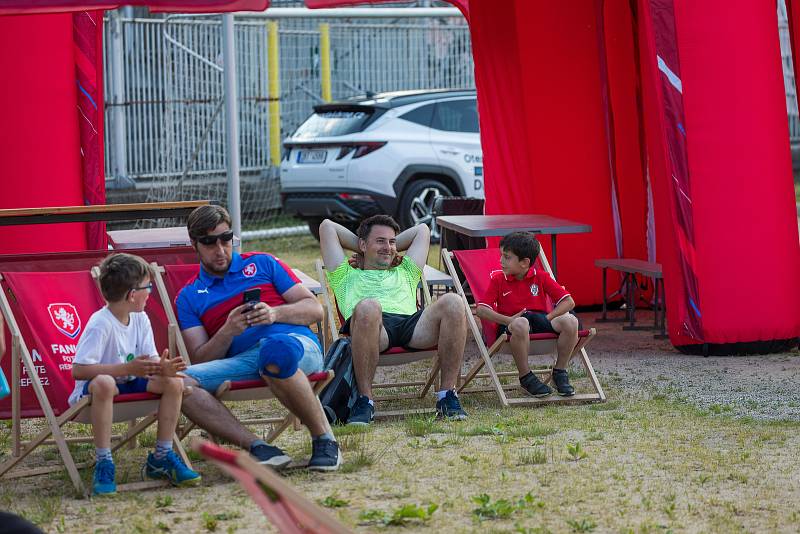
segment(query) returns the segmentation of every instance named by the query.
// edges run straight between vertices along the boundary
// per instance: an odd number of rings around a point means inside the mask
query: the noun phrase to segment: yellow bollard
[[[321,23],[319,27],[320,35],[320,59],[321,91],[322,99],[326,102],[332,101],[331,82],[330,51],[330,27],[328,23]]]
[[[268,33],[268,66],[269,88],[269,121],[270,129],[269,133],[270,153],[270,158],[272,166],[280,166],[281,157],[280,101],[279,56],[279,42],[278,25],[276,21],[267,21]]]

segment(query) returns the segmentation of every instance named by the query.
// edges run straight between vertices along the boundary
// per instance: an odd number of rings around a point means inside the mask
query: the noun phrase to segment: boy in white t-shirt
[[[72,372],[76,382],[75,388],[69,399],[69,404],[75,404],[83,395],[92,395],[90,410],[97,458],[94,475],[93,490],[95,495],[116,493],[115,468],[110,449],[114,396],[120,394],[148,392],[162,395],[159,404],[157,438],[155,451],[149,454],[145,466],[145,473],[150,478],[166,478],[175,486],[197,485],[202,476],[187,467],[180,457],[172,451],[172,442],[181,407],[183,391],[183,382],[178,373],[187,367],[180,357],[170,358],[166,348],[159,359],[155,346],[151,325],[144,308],[152,288],[148,263],[138,256],[120,253],[107,256],[101,264],[99,280],[102,293],[107,305],[93,314],[89,320],[77,346]]]

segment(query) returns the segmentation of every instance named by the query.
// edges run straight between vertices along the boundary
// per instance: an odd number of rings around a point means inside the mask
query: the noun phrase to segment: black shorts
[[[528,319],[530,327],[530,334],[541,333],[548,333],[559,334],[553,329],[551,321],[547,319],[546,313],[540,312],[535,312],[527,311],[521,316]],[[506,325],[498,325],[497,338],[498,338],[505,333],[507,329]],[[579,324],[578,329],[582,329],[582,324],[579,318],[578,319]],[[575,315],[571,310],[569,314]]]
[[[387,333],[389,341],[389,348],[398,347],[409,349],[408,345],[412,339],[413,333],[417,323],[424,310],[420,310],[412,315],[407,315],[392,313],[382,313],[382,320],[383,326]],[[340,333],[350,335],[350,318],[348,318],[340,329]]]

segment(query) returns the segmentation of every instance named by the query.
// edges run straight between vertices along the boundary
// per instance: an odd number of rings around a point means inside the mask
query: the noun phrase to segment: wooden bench
[[[623,330],[638,330],[649,329],[660,330],[660,334],[654,336],[658,338],[666,337],[665,325],[666,317],[664,288],[661,265],[657,263],[636,259],[625,258],[595,259],[595,266],[603,269],[603,278],[602,287],[603,297],[602,314],[599,322],[614,321],[607,317],[607,302],[609,296],[607,292],[607,270],[611,269],[623,273],[623,279],[619,290],[615,291],[611,296],[622,293],[623,288],[626,288],[624,298],[626,305],[626,316],[625,320],[629,321],[629,325],[623,326]],[[637,274],[653,279],[654,297],[654,322],[653,327],[635,325],[636,291],[642,287],[636,279]]]

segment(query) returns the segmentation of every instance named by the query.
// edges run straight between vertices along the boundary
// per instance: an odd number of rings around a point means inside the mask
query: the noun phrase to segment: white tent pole
[[[237,236],[241,236],[241,216],[239,175],[240,171],[237,93],[236,68],[236,54],[234,36],[234,19],[233,14],[222,14],[223,63],[224,67],[223,79],[225,111],[227,178],[228,210],[231,216],[233,225],[232,229]]]

